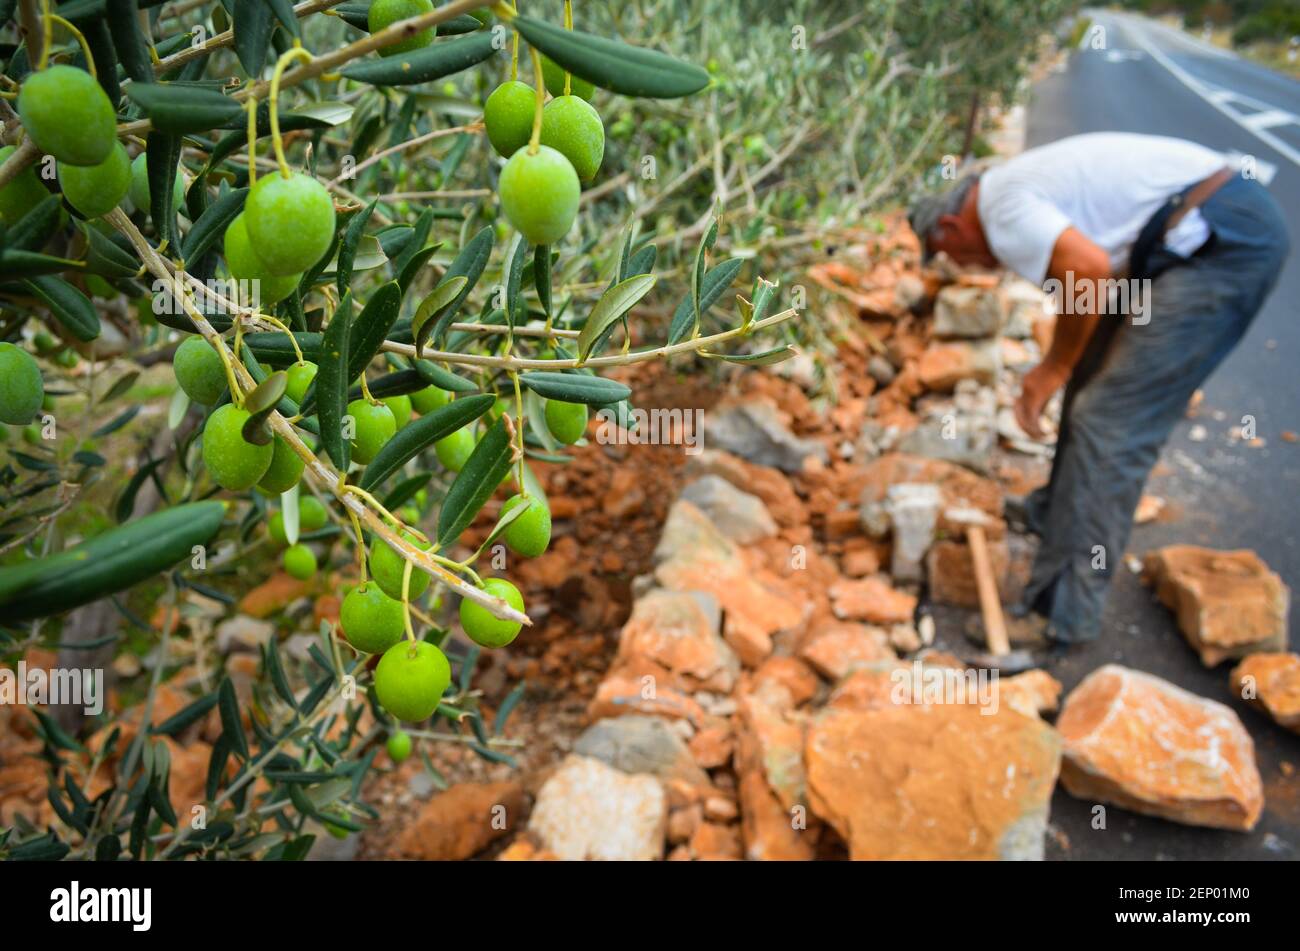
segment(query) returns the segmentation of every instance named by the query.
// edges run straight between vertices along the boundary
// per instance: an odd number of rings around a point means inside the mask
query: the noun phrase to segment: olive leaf
[[[510,22],[525,40],[566,70],[604,89],[625,95],[650,98],[675,98],[693,94],[706,87],[710,80],[708,72],[697,66],[683,62],[660,52],[630,45],[578,30],[566,30],[561,26],[526,16],[517,16]]]
[[[543,311],[548,317],[552,316],[552,257],[550,245],[538,245],[534,253],[534,285]]]
[[[469,279],[464,274],[452,277],[445,277],[421,302],[412,321],[411,326],[417,357],[422,355],[425,342],[437,326],[443,315],[460,301],[463,290],[469,285]]]
[[[635,252],[628,261],[627,268],[624,278],[653,272],[657,257],[657,246],[650,244]]]
[[[287,373],[283,371],[274,371],[245,396],[244,407],[249,414],[243,425],[241,432],[245,441],[255,445],[269,445],[274,436],[267,422],[287,390]]]
[[[183,260],[196,261],[220,238],[224,236],[227,226],[241,212],[250,189],[240,188],[227,191],[205,209],[194,222],[184,240],[181,253]]]
[[[0,568],[0,615],[11,623],[59,614],[127,589],[191,556],[192,546],[208,544],[220,528],[226,511],[226,503],[212,500],[169,507],[114,528],[56,554]]]
[[[358,378],[364,371],[387,338],[400,313],[401,305],[401,291],[396,282],[388,282],[375,291],[353,323],[350,333],[348,347],[348,383]]]
[[[775,297],[779,284],[771,282],[760,276],[756,278],[750,301],[745,303],[749,306],[743,309],[744,315],[742,329],[747,329],[752,322],[762,320],[767,314]]]
[[[350,286],[354,263],[365,227],[373,213],[379,199],[375,198],[366,207],[352,217],[345,230],[340,245],[336,265],[336,281],[340,297]]]
[[[379,484],[426,448],[480,417],[490,409],[496,399],[490,393],[456,399],[430,413],[420,417],[398,431],[379,451],[363,473],[358,485],[369,490]]]
[[[4,237],[4,243],[6,247],[20,250],[39,251],[60,226],[63,216],[62,203],[58,195],[50,195],[40,201],[9,228]]]
[[[528,255],[528,243],[521,233],[517,237],[508,257],[504,272],[506,296],[505,309],[508,325],[513,328],[522,322],[520,318],[527,314],[523,313],[521,287],[524,263]]]
[[[731,284],[744,264],[744,258],[731,258],[708,271],[702,283],[698,303],[700,316],[706,314]],[[693,293],[688,293],[683,298],[674,314],[670,326],[668,341],[669,345],[678,343],[693,336],[698,326],[698,319],[695,315],[695,301]]]
[[[448,76],[484,61],[497,52],[497,42],[491,30],[443,42],[436,42],[411,52],[355,63],[342,70],[342,74],[346,79],[378,86],[402,86],[419,84]]]
[[[217,128],[245,113],[240,102],[214,89],[170,83],[154,83],[140,86],[134,83],[126,89],[128,97],[140,107],[158,132],[180,135],[203,132]]]
[[[81,223],[80,228],[87,240],[86,267],[91,272],[110,279],[119,279],[133,277],[139,270],[139,263],[135,256],[110,237],[89,224]]]
[[[479,386],[427,360],[417,360],[415,364],[416,371],[420,374],[427,384],[446,390],[465,393],[478,391]]]
[[[439,547],[444,549],[455,542],[461,534],[474,520],[484,505],[508,474],[513,460],[513,451],[503,415],[481,438],[447,493],[439,513],[437,539]]]
[[[766,366],[778,363],[799,355],[800,351],[796,347],[789,345],[783,345],[776,348],[758,353],[737,355],[717,354],[702,350],[698,351],[702,357],[721,360],[730,363],[748,366]]]
[[[622,383],[589,374],[537,371],[520,374],[520,383],[543,398],[575,403],[583,403],[593,406],[600,406],[626,399],[631,396],[631,389]]]
[[[149,213],[158,232],[166,238],[172,246],[180,246],[177,229],[174,184],[180,162],[182,140],[180,136],[157,131],[148,133],[146,141],[146,167],[151,207]]]
[[[691,274],[691,295],[693,319],[692,335],[698,330],[702,315],[701,299],[707,264],[708,253],[715,245],[718,232],[718,218],[716,212],[709,227],[702,236],[697,249]]]
[[[636,304],[655,285],[657,278],[653,275],[637,275],[615,285],[605,292],[594,307],[578,338],[578,360],[585,361],[606,330]]]
[[[258,78],[262,73],[274,28],[271,7],[260,0],[233,0],[232,22],[234,37],[234,47],[241,65],[249,76]]]
[[[423,248],[406,259],[401,266],[398,281],[399,286],[404,294],[409,288],[421,269],[442,246],[442,241]]]
[[[239,713],[237,697],[233,683],[229,677],[224,677],[218,689],[218,706],[222,728],[222,736],[230,743],[232,751],[244,758],[248,757],[249,749]]]
[[[463,246],[457,256],[443,274],[443,283],[462,275],[468,280],[449,307],[444,308],[432,331],[434,341],[442,341],[448,328],[465,300],[483,274],[491,255],[494,243],[494,231],[490,225],[483,228]]]
[[[100,336],[101,328],[99,316],[92,302],[79,290],[61,278],[51,275],[44,275],[23,280],[23,284],[50,309],[52,316],[80,341],[88,342]]]
[[[154,69],[149,53],[149,42],[140,29],[137,0],[105,0],[105,16],[117,57],[127,75],[134,83],[149,84],[154,82]]]
[[[346,409],[346,394],[351,379],[347,374],[349,359],[349,340],[352,308],[350,291],[344,295],[322,337],[317,374],[313,383],[322,444],[337,468],[346,473],[350,460],[351,443],[342,435],[342,419]]]

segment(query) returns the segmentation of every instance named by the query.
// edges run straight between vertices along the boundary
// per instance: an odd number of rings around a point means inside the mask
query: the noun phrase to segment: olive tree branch
[[[189,47],[160,60],[154,67],[155,74],[161,75],[218,49],[233,46],[235,37],[233,29],[216,35],[199,45]],[[316,12],[321,12],[339,4],[345,0],[308,0],[293,8],[294,15],[300,19]]]
[[[328,492],[364,523],[374,537],[381,539],[402,556],[435,579],[445,584],[461,596],[481,605],[496,617],[531,626],[531,619],[505,602],[472,585],[437,563],[430,552],[423,551],[396,533],[376,512],[354,493],[341,489],[343,481],[339,473],[323,462],[305,445],[292,425],[279,412],[271,412],[268,422],[271,428],[305,464],[305,472],[319,492]],[[104,218],[126,237],[154,276],[172,285],[177,281],[162,258],[119,207]],[[245,388],[252,388],[256,383],[248,372],[234,357],[226,343],[195,305],[187,293],[176,295],[196,329],[215,350],[234,365]],[[243,320],[245,315],[236,313],[236,321]]]

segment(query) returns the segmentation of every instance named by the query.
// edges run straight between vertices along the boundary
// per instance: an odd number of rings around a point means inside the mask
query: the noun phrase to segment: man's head
[[[922,244],[923,261],[928,262],[932,256],[943,251],[959,265],[966,266],[994,267],[998,263],[989,248],[978,213],[979,174],[971,171],[945,191],[923,195],[914,202],[909,214],[909,222]]]

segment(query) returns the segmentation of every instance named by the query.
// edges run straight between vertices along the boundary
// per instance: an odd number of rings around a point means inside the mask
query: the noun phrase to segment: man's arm
[[[1024,377],[1021,394],[1015,406],[1016,419],[1023,430],[1034,438],[1042,438],[1043,434],[1039,422],[1044,408],[1054,393],[1064,385],[1081,358],[1101,316],[1095,313],[1058,315],[1051,345],[1042,362]],[[1075,286],[1091,281],[1104,281],[1112,277],[1109,256],[1102,248],[1072,227],[1064,231],[1055,243],[1047,274],[1063,286],[1070,286],[1072,275]],[[1092,300],[1099,304],[1099,293],[1093,293]]]

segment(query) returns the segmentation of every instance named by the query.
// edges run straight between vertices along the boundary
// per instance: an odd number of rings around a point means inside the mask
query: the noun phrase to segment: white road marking
[[[1295,165],[1300,168],[1300,151],[1263,128],[1254,128],[1248,122],[1249,117],[1240,115],[1225,104],[1224,90],[1215,89],[1190,74],[1148,40],[1140,23],[1128,23],[1134,28],[1129,31],[1140,46],[1176,78],[1207,103],[1268,145]],[[1300,117],[1291,116],[1289,121],[1300,122]],[[1246,101],[1246,97],[1234,96],[1238,101]],[[1269,105],[1268,110],[1284,112]]]
[[[1242,122],[1253,130],[1256,131],[1274,126],[1297,122],[1297,116],[1280,109],[1273,109],[1245,117]]]

